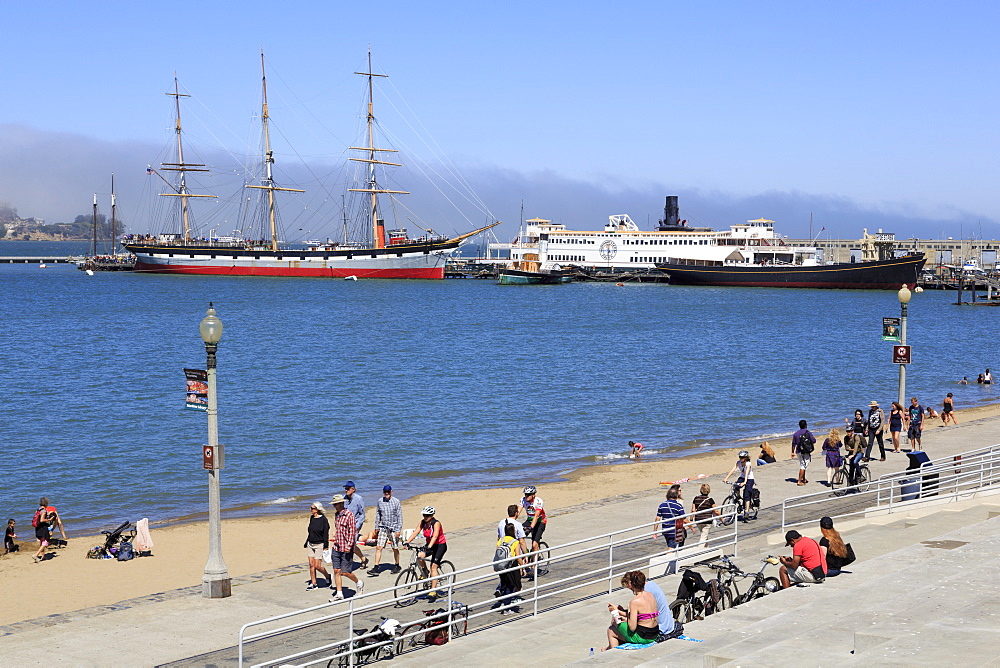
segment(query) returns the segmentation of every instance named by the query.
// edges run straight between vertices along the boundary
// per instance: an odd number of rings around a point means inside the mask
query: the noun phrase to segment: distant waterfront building
[[[925,253],[929,265],[960,265],[970,260],[975,262],[984,269],[996,269],[1000,247],[1000,240],[966,239],[895,239],[895,233],[885,233],[881,229],[873,235],[864,230],[862,239],[790,239],[786,241],[791,245],[813,245],[823,250],[825,262],[855,262],[875,260],[887,253],[891,247],[897,256],[913,251]]]

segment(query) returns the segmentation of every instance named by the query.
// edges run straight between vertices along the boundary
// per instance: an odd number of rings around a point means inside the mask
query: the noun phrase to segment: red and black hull
[[[922,253],[888,260],[815,266],[750,266],[730,265],[712,266],[678,263],[662,263],[655,266],[669,276],[671,285],[683,285],[845,289],[887,289],[898,290],[904,283],[912,289],[916,284],[917,278],[926,260]]]

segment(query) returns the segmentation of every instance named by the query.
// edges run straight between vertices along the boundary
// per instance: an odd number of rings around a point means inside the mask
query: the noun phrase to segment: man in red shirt
[[[334,584],[337,592],[330,598],[331,602],[343,600],[342,576],[354,581],[356,594],[360,594],[365,583],[352,573],[353,567],[353,552],[357,535],[357,530],[354,514],[345,508],[345,495],[335,494],[331,501],[335,510],[334,533],[331,543],[331,555]]]
[[[780,557],[782,565],[779,571],[779,576],[783,588],[789,588],[792,583],[822,583],[826,575],[826,565],[817,542],[810,538],[801,536],[797,531],[791,530],[786,533],[786,546],[793,546],[793,557]]]

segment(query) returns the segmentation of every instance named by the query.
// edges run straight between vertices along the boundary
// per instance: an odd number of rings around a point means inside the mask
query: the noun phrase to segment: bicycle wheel
[[[856,485],[859,492],[866,492],[870,488],[871,476],[869,468],[863,465],[859,467]]]
[[[692,604],[692,599],[677,599],[670,604],[670,609],[675,621],[682,623],[688,623],[692,621],[694,617]]]
[[[540,540],[539,545],[538,553],[535,557],[535,562],[538,567],[543,569],[547,569],[550,558],[550,553],[548,544]]]
[[[718,605],[717,612],[725,609],[734,607],[734,599],[733,594],[730,588],[723,586],[721,589],[721,594]]]
[[[723,515],[719,518],[721,525],[727,526],[733,523],[736,517],[735,513],[734,515]],[[740,503],[731,495],[725,499],[722,505],[722,507],[729,505],[736,505],[738,510]]]
[[[765,579],[761,588],[759,596],[763,596],[769,594],[777,592],[781,589],[779,578],[769,577]]]
[[[400,607],[410,605],[416,602],[416,596],[422,588],[418,583],[420,579],[415,569],[411,567],[401,572],[397,578],[394,591],[394,596],[397,600],[395,606]]]
[[[458,608],[453,608],[453,615],[450,627],[450,637],[453,638],[461,636],[467,633],[469,611],[465,605]]]
[[[846,494],[845,484],[846,484],[848,477],[844,469],[840,468],[835,473],[831,485],[834,495],[840,497]]]
[[[404,628],[399,639],[396,641],[394,653],[397,655],[423,644],[425,640],[425,635],[423,632],[426,628],[426,622],[416,622]],[[416,634],[410,637],[405,637],[412,632]]]
[[[455,570],[453,563],[447,560],[443,560],[438,566],[438,587],[440,588],[445,587],[454,580],[453,574]]]

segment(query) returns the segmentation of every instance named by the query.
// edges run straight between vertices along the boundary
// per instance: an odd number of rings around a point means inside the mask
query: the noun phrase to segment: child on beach
[[[15,542],[17,536],[15,532],[16,521],[12,518],[8,520],[5,532],[4,547],[4,554],[8,553],[18,551],[19,547]]]
[[[637,459],[641,458],[641,454],[644,447],[640,442],[629,441],[628,445],[630,446],[631,450],[629,457],[631,459]]]

